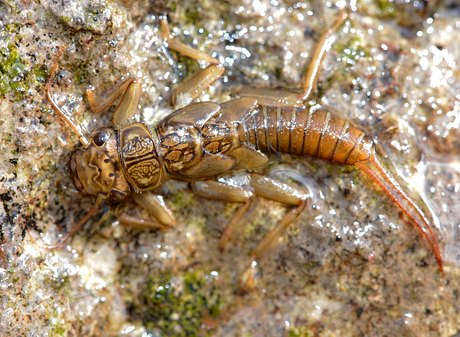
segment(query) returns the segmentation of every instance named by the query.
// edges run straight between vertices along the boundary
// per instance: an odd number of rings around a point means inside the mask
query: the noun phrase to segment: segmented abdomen
[[[259,106],[255,112],[243,122],[239,130],[240,142],[250,142],[263,152],[275,152],[316,157],[341,164],[351,165],[358,161],[368,161],[373,142],[364,132],[350,124],[347,120],[336,116],[324,108],[314,107],[303,109],[288,107],[273,107]]]

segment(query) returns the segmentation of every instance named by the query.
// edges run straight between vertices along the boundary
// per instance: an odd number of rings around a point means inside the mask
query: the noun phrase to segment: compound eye
[[[102,146],[110,137],[110,133],[106,130],[101,130],[96,133],[93,139],[95,144],[98,146]]]

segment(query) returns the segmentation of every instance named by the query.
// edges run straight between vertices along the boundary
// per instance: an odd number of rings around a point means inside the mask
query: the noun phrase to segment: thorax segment
[[[128,179],[135,189],[140,192],[155,189],[161,186],[164,181],[165,177],[163,170],[161,159],[158,154],[154,138],[148,127],[141,123],[135,123],[130,125],[123,127],[118,130],[118,144],[119,154],[123,168]]]

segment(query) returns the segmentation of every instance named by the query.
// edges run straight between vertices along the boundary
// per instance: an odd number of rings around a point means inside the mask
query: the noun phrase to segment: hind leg
[[[266,235],[251,252],[250,255],[253,260],[258,259],[264,256],[267,250],[271,247],[287,228],[293,222],[298,218],[307,205],[308,194],[307,194],[300,190],[273,179],[255,174],[251,174],[251,185],[254,189],[255,194],[263,198],[279,202],[287,205],[294,206],[276,225],[273,229],[269,231]]]
[[[285,204],[285,205],[294,206],[265,236],[250,253],[251,266],[244,272],[240,286],[240,291],[246,291],[253,287],[256,260],[263,258],[284,232],[288,226],[292,224],[300,215],[307,205],[308,194],[300,190],[273,179],[255,174],[250,174],[250,185],[253,189],[253,192],[244,188],[231,186],[218,182],[212,180],[200,182],[196,182],[192,184],[192,190],[196,194],[209,199],[243,203],[226,227],[222,235],[219,248],[224,249],[230,240],[236,236],[240,224],[254,208],[255,196],[258,196]]]
[[[329,49],[334,40],[332,34],[337,31],[347,18],[346,12],[344,10],[339,13],[339,18],[334,25],[322,34],[315,48],[304,82],[302,92],[265,88],[260,88],[244,87],[234,92],[233,95],[239,97],[251,97],[257,99],[260,105],[279,107],[302,107],[307,100],[311,98],[317,83],[319,72],[325,52]]]
[[[299,97],[300,100],[304,102],[310,98],[316,86],[318,79],[319,72],[323,58],[326,52],[330,47],[334,40],[331,35],[340,28],[347,18],[348,16],[344,9],[339,13],[339,18],[334,25],[321,35],[321,36],[314,51],[312,59],[308,68],[307,74],[304,83],[302,96]]]

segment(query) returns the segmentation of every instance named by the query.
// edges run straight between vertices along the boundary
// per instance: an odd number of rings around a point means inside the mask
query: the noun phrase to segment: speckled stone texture
[[[459,142],[460,136],[460,8],[457,1],[380,0],[354,1],[211,1],[53,1],[4,0],[0,2],[0,215],[1,228],[0,265],[0,336],[456,336],[460,331],[460,249],[459,236],[460,210]],[[334,34],[336,38],[324,60],[318,84],[318,101],[357,123],[376,140],[382,160],[403,187],[429,217],[441,245],[445,266],[444,278],[429,245],[382,191],[356,168],[336,165],[310,158],[276,157],[260,172],[312,191],[312,202],[269,255],[257,262],[254,289],[240,293],[241,279],[251,264],[248,253],[287,211],[282,204],[261,200],[224,253],[218,250],[219,236],[239,205],[203,199],[192,194],[186,183],[170,181],[158,191],[177,217],[176,227],[162,231],[142,231],[120,225],[116,219],[122,212],[141,217],[149,216],[132,202],[107,209],[92,218],[61,249],[47,250],[38,246],[54,243],[91,209],[93,200],[80,195],[72,185],[66,163],[78,140],[44,98],[44,85],[58,50],[67,42],[51,94],[85,133],[109,123],[114,109],[98,114],[89,113],[85,92],[92,84],[100,95],[122,77],[134,76],[142,79],[141,119],[151,124],[171,111],[167,105],[169,94],[179,82],[205,65],[167,49],[160,36],[158,16],[166,12],[173,34],[182,42],[217,57],[226,68],[224,75],[201,99],[225,102],[234,88],[241,85],[299,88],[317,40],[346,4],[351,18]]]

